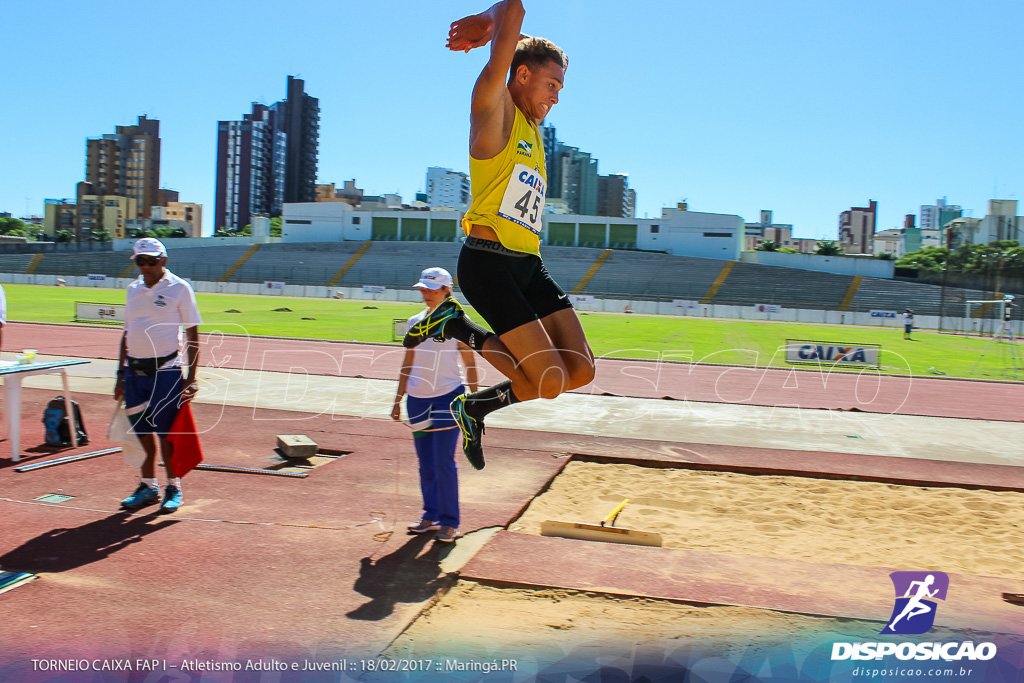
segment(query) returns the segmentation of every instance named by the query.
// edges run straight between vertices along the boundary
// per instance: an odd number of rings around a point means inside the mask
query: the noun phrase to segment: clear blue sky
[[[857,3],[744,0],[716,2],[613,2],[602,0],[526,1],[525,32],[551,38],[571,57],[562,98],[549,117],[561,140],[596,156],[600,173],[627,173],[638,196],[638,216],[653,215],[685,198],[692,210],[735,214],[757,221],[759,209],[772,209],[776,222],[793,223],[797,237],[834,237],[839,212],[878,200],[880,229],[902,226],[903,216],[943,196],[982,217],[991,197],[1024,199],[1024,143],[1020,43],[1024,6],[1019,0],[863,0]],[[288,73],[302,78],[321,106],[319,183],[354,179],[368,193],[398,192],[409,201],[424,185],[426,168],[433,165],[468,171],[468,109],[471,87],[487,56],[486,48],[463,55],[443,49],[449,22],[487,7],[467,0],[436,2],[333,2],[296,5],[267,0],[157,3],[99,0],[95,2],[7,3],[4,10],[6,51],[0,70],[5,96],[0,154],[0,211],[41,215],[44,198],[74,197],[74,184],[84,178],[85,138],[104,135],[144,114],[162,121],[162,185],[180,191],[182,200],[203,203],[207,230],[212,227],[217,120],[240,119],[254,101],[270,103],[283,98]]]

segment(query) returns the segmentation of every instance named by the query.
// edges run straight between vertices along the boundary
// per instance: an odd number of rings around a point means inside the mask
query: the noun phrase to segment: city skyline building
[[[347,201],[337,196],[336,186],[334,183],[326,184],[318,184],[316,186],[316,202],[324,202]]]
[[[286,98],[271,105],[253,103],[251,114],[244,114],[242,121],[218,121],[218,134],[214,229],[238,230],[250,224],[254,215],[281,216],[283,203],[312,202],[324,195],[318,193],[317,180],[319,133],[319,101],[304,92],[304,80],[288,75]]]
[[[80,195],[77,200],[76,221],[76,238],[81,239],[105,231],[112,238],[117,239],[126,238],[127,221],[138,219],[138,206],[136,198],[110,194],[112,195]]]
[[[276,103],[277,127],[287,135],[284,164],[284,202],[312,202],[316,200],[319,134],[319,100],[304,93],[304,80],[288,75],[286,99]]]
[[[960,243],[988,244],[994,241],[1009,240],[1017,240],[1019,244],[1024,234],[1024,216],[1017,216],[1018,200],[1000,199],[991,199],[988,203],[987,215],[976,223],[964,223],[961,229]]]
[[[556,156],[557,148],[559,144],[556,135],[556,128],[551,125],[544,125],[540,127],[540,131],[545,153],[545,162],[547,174],[547,183],[546,198],[560,198],[561,181],[560,170],[560,166],[556,162]]]
[[[873,254],[877,215],[877,201],[869,200],[869,207],[854,207],[841,213],[838,224],[839,242],[846,254]]]
[[[163,206],[155,206],[150,217],[156,221],[168,221],[177,224],[188,224],[185,230],[189,233],[189,237],[200,237],[202,228],[202,214],[203,208],[201,204],[175,201],[169,201]]]
[[[624,218],[633,218],[635,213],[635,191],[629,188],[627,174],[611,174],[606,176],[598,175],[596,210],[596,215],[602,216]]]
[[[956,205],[947,205],[945,196],[941,199],[937,199],[934,205],[921,205],[919,215],[919,227],[923,230],[942,230],[948,222],[963,215],[962,206]]]
[[[238,230],[250,224],[253,215],[280,216],[284,202],[285,160],[287,137],[278,127],[278,114],[275,107],[252,103],[252,113],[244,115],[241,121],[218,121],[214,229]]]
[[[76,225],[78,208],[76,203],[63,198],[61,199],[44,199],[44,206],[43,229],[45,235],[51,238],[55,237],[57,233],[62,231],[73,232]]]
[[[558,141],[556,128],[551,124],[540,127],[542,143],[544,147],[547,176],[547,186],[546,197],[551,205],[550,213],[564,213],[624,218],[634,218],[636,210],[636,190],[629,188],[628,174],[620,173],[601,176],[598,171],[598,160],[588,153]]]
[[[556,176],[559,180],[559,186],[552,191],[553,186],[549,176],[549,196],[556,190],[558,194],[553,196],[564,200],[573,214],[586,215],[597,215],[598,175],[598,160],[591,157],[590,153],[580,151],[578,148],[569,146],[559,142],[556,146],[554,165],[557,169]]]
[[[773,210],[760,210],[760,222],[744,222],[744,249],[755,250],[765,241],[772,241],[780,248],[788,248],[795,249],[800,253],[812,253],[816,250],[817,240],[813,239],[793,237],[793,224],[777,224],[773,222]]]
[[[443,207],[466,210],[472,200],[470,181],[468,174],[441,167],[428,167],[426,175],[426,203],[431,207]]]
[[[85,178],[76,188],[76,202],[81,205],[84,196],[120,196],[134,200],[135,215],[124,217],[132,219],[149,217],[153,206],[159,205],[161,142],[159,121],[140,114],[135,125],[115,127],[115,133],[87,139]],[[83,229],[84,225],[76,224],[76,231]]]

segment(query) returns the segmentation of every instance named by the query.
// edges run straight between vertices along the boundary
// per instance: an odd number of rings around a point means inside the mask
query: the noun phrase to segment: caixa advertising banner
[[[123,324],[125,319],[125,304],[110,304],[104,303],[82,302],[79,301],[75,303],[75,316],[74,321],[98,321]]]
[[[794,340],[786,339],[786,362],[797,364],[835,365],[869,367],[878,368],[881,346],[872,344],[855,344],[836,342],[827,342],[804,340]]]

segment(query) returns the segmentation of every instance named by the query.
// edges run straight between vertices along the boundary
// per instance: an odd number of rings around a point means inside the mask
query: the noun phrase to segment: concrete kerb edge
[[[505,526],[505,531],[519,519],[534,500],[548,491],[556,478],[561,475],[564,470],[575,457],[575,455],[570,453],[555,453],[551,457],[562,457],[562,462],[559,466],[534,494],[516,511]]]
[[[482,577],[464,576],[460,580],[470,581],[489,587],[502,588],[562,590],[583,595],[593,595],[627,599],[646,599],[669,603],[703,608],[708,607],[738,607],[806,617],[862,621],[884,625],[885,621],[863,615],[837,614],[822,612],[791,610],[762,605],[754,605],[738,602],[714,602],[690,600],[684,598],[660,596],[637,592],[633,593],[622,591],[606,590],[598,588],[583,588],[560,585],[553,582],[541,584],[504,579],[490,579]],[[985,631],[994,635],[1020,636],[1017,632],[1007,631]],[[936,626],[944,626],[948,628],[963,628],[956,626],[937,622]],[[841,565],[848,567],[855,567],[858,565]]]
[[[488,587],[548,590],[563,590],[584,595],[596,595],[606,597],[630,599],[641,598],[697,607],[748,607],[754,609],[769,609],[773,611],[799,615],[836,618],[834,615],[805,613],[730,603],[701,601],[636,592],[606,590],[598,588],[582,588],[564,585],[553,582],[545,583],[536,583],[506,579],[494,579],[469,575],[463,575],[460,580],[471,581]]]
[[[694,463],[670,460],[588,454],[572,454],[568,461],[592,462],[598,464],[627,464],[655,469],[681,469],[699,471],[724,472],[757,476],[785,476],[818,479],[881,483],[905,486],[995,491],[1000,492],[1024,492],[1024,486],[1006,486],[994,484],[974,484],[894,477],[879,475],[865,475],[781,468],[730,465],[711,463]],[[550,480],[545,488],[534,497],[541,495],[550,485]],[[555,476],[561,473],[563,466]]]
[[[383,654],[387,650],[407,631],[423,616],[447,595],[460,579],[460,571],[454,571],[446,573],[446,578],[443,584],[435,593],[431,598],[427,600],[402,628],[387,644],[379,654]]]

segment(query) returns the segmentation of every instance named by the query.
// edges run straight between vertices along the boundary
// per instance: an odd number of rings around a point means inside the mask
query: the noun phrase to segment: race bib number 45
[[[516,164],[505,191],[498,211],[498,215],[523,227],[538,235],[542,232],[542,218],[545,199],[546,184],[539,172],[523,164]]]

